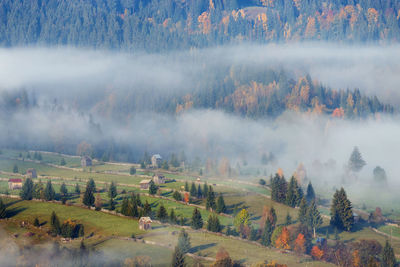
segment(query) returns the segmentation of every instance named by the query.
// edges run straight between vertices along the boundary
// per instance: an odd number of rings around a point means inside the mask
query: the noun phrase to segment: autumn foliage
[[[277,238],[275,242],[275,246],[280,249],[290,249],[290,244],[289,246],[290,238],[290,234],[287,228],[288,227],[283,227],[281,235]]]
[[[306,242],[305,238],[303,234],[299,233],[295,241],[294,242],[293,249],[296,253],[303,254],[306,252]]]
[[[324,252],[317,246],[313,246],[313,247],[311,251],[311,256],[314,258],[312,259],[321,260],[324,254]]]

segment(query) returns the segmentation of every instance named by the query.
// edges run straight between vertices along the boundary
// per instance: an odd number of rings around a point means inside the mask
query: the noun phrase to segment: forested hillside
[[[65,45],[105,48],[114,48],[134,51],[138,50],[159,51],[174,49],[208,46],[249,41],[262,43],[273,42],[289,42],[305,40],[319,40],[350,43],[373,42],[391,43],[400,40],[400,2],[395,0],[328,0],[324,1],[306,0],[188,0],[93,0],[89,1],[49,0],[2,0],[0,4],[0,45],[5,46],[17,46],[30,44]]]

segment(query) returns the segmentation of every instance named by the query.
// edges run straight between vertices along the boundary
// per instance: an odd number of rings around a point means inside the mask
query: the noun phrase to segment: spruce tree
[[[311,201],[315,199],[316,198],[315,193],[315,192],[311,183],[311,181],[310,181],[307,187],[307,191],[306,198],[308,204],[312,202]]]
[[[51,231],[53,235],[59,235],[61,232],[60,222],[55,212],[53,211],[51,215],[50,222]]]
[[[152,180],[151,179],[149,186],[149,194],[153,195],[157,193],[158,188]]]
[[[313,231],[313,235],[315,239],[316,236],[316,228],[322,225],[322,218],[316,204],[315,200],[314,198],[308,208],[306,218],[307,216],[307,224]]]
[[[81,191],[80,190],[79,184],[77,183],[76,182],[75,188],[75,192],[76,194],[80,194]]]
[[[181,250],[180,250],[178,246],[176,246],[172,257],[171,267],[182,267],[186,266],[185,264],[184,255]]]
[[[349,159],[349,161],[348,166],[351,171],[355,172],[359,172],[366,164],[366,163],[363,159],[360,152],[359,151],[358,146],[354,147],[353,151]]]
[[[285,219],[285,225],[287,226],[291,224],[292,224],[292,218],[289,213],[288,211]]]
[[[216,210],[217,213],[225,213],[226,209],[226,207],[223,196],[221,195],[223,194],[219,194],[217,201],[217,205]]]
[[[109,203],[109,209],[111,210],[115,210],[115,202],[113,198],[110,198]]]
[[[193,197],[197,197],[197,190],[194,182],[192,182],[190,190],[190,196]]]
[[[60,188],[60,191],[61,195],[65,197],[68,193],[68,190],[66,184],[63,182]]]
[[[115,198],[117,195],[117,188],[114,182],[115,181],[112,181],[109,188],[108,192],[108,196],[111,198]]]
[[[297,205],[298,199],[297,201],[298,193],[298,187],[297,180],[292,176],[289,183],[286,196],[286,205],[287,205],[291,207],[295,207]]]
[[[179,192],[175,190],[172,196],[176,201],[182,201],[182,197],[180,193]]]
[[[207,230],[214,232],[220,232],[221,230],[221,226],[219,220],[217,216],[213,214],[210,214],[207,221]]]
[[[169,214],[169,219],[170,223],[175,224],[176,224],[177,220],[174,210],[174,208],[171,208],[170,215]]]
[[[197,190],[197,198],[199,199],[203,198],[203,193],[200,185],[199,183]]]
[[[387,239],[382,254],[382,263],[381,261],[382,267],[393,267],[397,266],[397,262],[393,249],[388,241]]]
[[[121,211],[121,215],[122,214],[126,216],[128,216],[129,212],[128,210],[129,208],[129,203],[127,198],[125,197],[122,202],[120,213]]]
[[[33,225],[36,227],[39,227],[40,225],[40,223],[37,217],[35,217]]]
[[[265,223],[261,238],[261,244],[265,246],[270,246],[271,244],[271,237],[274,230],[274,229],[273,225],[269,219],[268,217]]]
[[[209,186],[208,193],[207,192],[206,209],[209,210],[211,209],[214,210],[216,209],[215,194],[211,186]]]
[[[6,218],[7,211],[6,210],[6,206],[1,198],[0,199],[0,219]]]
[[[31,178],[27,178],[24,183],[23,185],[20,193],[20,197],[24,200],[31,200],[33,196],[33,183]]]
[[[190,239],[188,233],[184,230],[186,229],[182,229],[179,235],[178,239],[178,243],[177,245],[182,252],[184,254],[189,252],[191,248],[191,246]]]
[[[205,197],[205,199],[208,195],[208,186],[206,182],[203,184],[203,197]]]
[[[61,166],[65,166],[66,164],[66,162],[64,158],[61,158],[60,164]]]
[[[189,192],[189,186],[187,180],[185,183],[184,190],[187,192]]]
[[[147,200],[146,201],[143,207],[143,215],[146,216],[150,216],[150,218],[152,213],[151,206],[150,204],[149,204]]]
[[[305,198],[306,197],[303,197],[300,203],[298,215],[298,220],[301,224],[305,225],[307,221],[307,217],[306,216],[308,207],[307,206],[307,202]]]
[[[45,190],[44,192],[45,196],[45,200],[50,201],[55,199],[55,192],[51,182],[51,180],[49,180],[46,184]]]
[[[191,226],[194,229],[199,229],[203,227],[203,222],[200,211],[196,208],[195,208],[193,212]]]
[[[135,197],[131,197],[129,205],[130,210],[129,215],[135,218],[138,217],[139,217],[139,211],[137,203]]]
[[[161,222],[165,222],[167,220],[168,216],[167,211],[163,205],[164,204],[161,204],[158,210],[156,215],[157,219],[161,221]]]
[[[354,217],[351,203],[348,199],[345,191],[342,187],[341,189],[336,191],[333,197],[331,208],[331,217],[330,224],[335,227],[348,231],[350,231],[354,224]]]
[[[93,205],[95,201],[94,193],[95,191],[95,187],[93,179],[91,179],[87,184],[85,192],[83,198],[83,204],[89,207],[93,206]]]

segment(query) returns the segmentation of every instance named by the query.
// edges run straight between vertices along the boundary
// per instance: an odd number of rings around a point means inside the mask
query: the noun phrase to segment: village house
[[[22,179],[16,178],[12,178],[14,179],[9,179],[8,184],[10,190],[21,189],[22,189]]]
[[[160,174],[157,174],[153,176],[153,180],[155,184],[165,184],[166,180],[165,176]]]
[[[81,166],[83,167],[92,166],[92,160],[91,158],[87,156],[83,156],[81,160]]]
[[[151,217],[141,217],[139,220],[139,229],[142,230],[147,230],[151,229],[151,225],[152,221],[150,218]]]
[[[162,161],[162,157],[158,154],[154,154],[156,155],[153,155],[151,159],[152,165],[152,167],[157,168],[161,165]]]
[[[37,173],[35,169],[31,168],[29,169],[27,169],[26,174],[27,177],[30,178],[37,178]]]
[[[149,189],[150,184],[151,180],[149,179],[144,179],[146,180],[142,180],[140,183],[140,188],[145,190],[148,189]]]

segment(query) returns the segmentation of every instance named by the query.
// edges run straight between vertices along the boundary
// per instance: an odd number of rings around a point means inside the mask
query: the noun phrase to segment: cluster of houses
[[[22,189],[23,181],[21,178],[10,178],[8,181],[8,186],[9,190],[11,190]],[[35,169],[31,168],[30,168],[26,170],[25,178],[37,178],[37,173]]]

